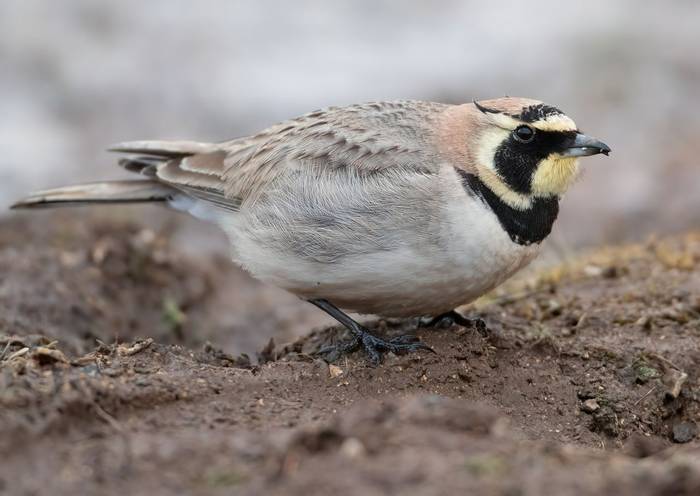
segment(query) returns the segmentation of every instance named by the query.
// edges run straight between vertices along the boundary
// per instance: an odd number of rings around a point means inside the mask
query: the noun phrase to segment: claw
[[[417,336],[409,334],[403,334],[405,335],[400,335],[393,338],[389,340],[389,343],[398,345],[411,344],[415,343],[420,342],[419,338]]]
[[[354,336],[350,341],[332,346],[327,346],[318,351],[319,355],[330,355],[328,361],[334,361],[342,355],[355,350],[361,345],[365,350],[372,365],[377,366],[382,361],[382,352],[390,351],[399,354],[417,351],[423,349],[436,353],[431,348],[421,342],[416,336],[408,335],[398,336],[388,341],[375,337],[366,329],[327,300],[323,299],[315,299],[308,301],[333,317],[346,327]]]
[[[420,341],[418,337],[414,335],[403,335],[397,336],[387,341],[372,335],[365,329],[360,337],[354,337],[349,341],[335,345],[325,346],[316,353],[322,355],[327,355],[328,361],[334,361],[343,355],[355,351],[361,345],[367,354],[370,362],[374,367],[381,363],[383,356],[383,352],[392,352],[396,354],[402,354],[424,350],[436,353],[432,348]]]
[[[333,362],[339,359],[343,355],[356,351],[360,346],[360,339],[354,336],[350,340],[333,345],[328,345],[323,347],[316,352],[317,355],[328,355],[327,359],[329,362]]]

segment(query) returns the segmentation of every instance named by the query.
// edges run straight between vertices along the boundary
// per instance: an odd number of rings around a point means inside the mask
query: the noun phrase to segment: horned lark
[[[220,143],[144,141],[116,144],[109,150],[129,154],[118,164],[145,177],[140,179],[76,185],[36,193],[12,206],[18,208],[91,203],[160,202],[218,225],[229,235],[232,259],[258,279],[287,290],[316,305],[348,328],[354,338],[340,347],[343,352],[363,346],[373,363],[379,362],[384,351],[405,352],[428,347],[409,335],[383,341],[340,310],[391,317],[441,315],[482,295],[509,278],[537,255],[557,216],[560,199],[579,172],[578,157],[610,152],[609,146],[580,132],[573,121],[558,109],[527,98],[502,98],[457,106],[417,101],[378,102],[316,111],[273,126],[257,134]]]

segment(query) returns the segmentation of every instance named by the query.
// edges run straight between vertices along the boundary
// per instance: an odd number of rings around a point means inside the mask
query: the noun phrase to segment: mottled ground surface
[[[692,234],[583,255],[572,263],[522,278],[463,311],[486,320],[487,331],[460,327],[420,328],[412,321],[373,323],[379,334],[416,333],[437,352],[387,357],[383,365],[372,369],[358,352],[331,366],[313,355],[317,347],[344,337],[340,328],[320,328],[297,337],[300,319],[312,319],[313,310],[262,290],[222,260],[201,261],[172,247],[167,232],[154,232],[129,224],[61,214],[13,218],[0,224],[0,494],[305,494],[486,494],[700,494],[700,443],[696,437],[700,420],[700,235]],[[256,344],[258,354],[241,355],[246,343]],[[273,334],[276,342],[261,346]]]

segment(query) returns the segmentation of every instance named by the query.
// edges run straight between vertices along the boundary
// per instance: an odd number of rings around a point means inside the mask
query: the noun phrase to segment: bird
[[[579,175],[579,157],[610,153],[610,146],[581,132],[573,120],[557,108],[529,98],[505,97],[455,104],[410,100],[373,102],[320,109],[277,124],[252,135],[221,142],[175,141],[132,141],[110,146],[109,151],[125,154],[117,163],[140,178],[73,185],[37,192],[13,204],[13,209],[85,204],[160,203],[218,225],[227,235],[232,260],[255,278],[291,292],[332,316],[350,332],[351,339],[320,351],[338,356],[362,348],[373,366],[379,364],[387,351],[399,354],[431,349],[412,334],[383,340],[347,314],[352,312],[390,318],[464,318],[455,309],[491,291],[533,260],[539,252],[558,215],[560,199]]]

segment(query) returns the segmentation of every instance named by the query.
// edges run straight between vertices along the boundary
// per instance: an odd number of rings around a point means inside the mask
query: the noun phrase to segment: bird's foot
[[[435,353],[433,349],[420,341],[418,337],[408,334],[404,335],[400,335],[388,340],[381,339],[373,335],[366,329],[359,327],[352,332],[355,334],[350,340],[336,345],[329,345],[316,352],[320,355],[326,355],[326,359],[331,362],[335,361],[343,355],[355,351],[362,346],[365,351],[371,364],[374,366],[380,365],[384,353],[388,352],[392,352],[396,354],[403,354],[423,350],[427,350]]]
[[[433,327],[441,329],[447,329],[452,326],[455,325],[474,329],[482,335],[486,335],[488,331],[486,324],[481,318],[471,319],[466,317],[453,310],[437,316],[426,319],[421,319],[419,322],[419,327]]]

